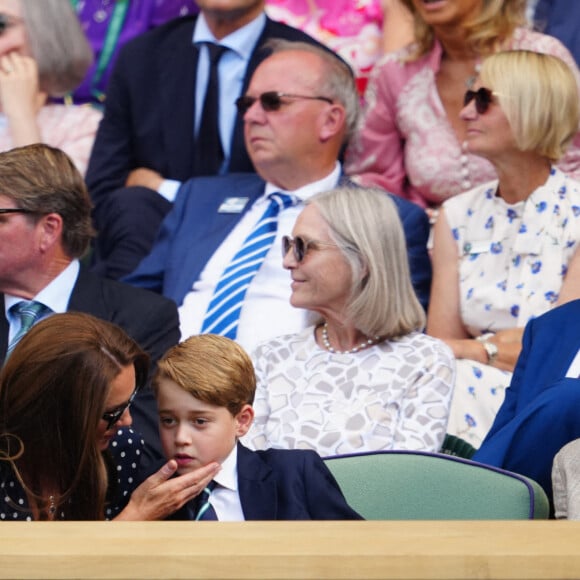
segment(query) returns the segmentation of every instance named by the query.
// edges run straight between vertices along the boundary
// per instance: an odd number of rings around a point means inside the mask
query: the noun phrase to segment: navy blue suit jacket
[[[551,500],[551,470],[554,457],[561,447],[580,436],[580,380],[576,378],[566,378],[566,374],[580,347],[580,300],[575,300],[554,309],[528,323],[523,336],[523,347],[503,403],[489,432],[478,451],[473,456],[473,460],[499,467],[525,475],[540,483]]]
[[[201,177],[190,180],[182,186],[172,209],[163,222],[152,251],[125,280],[131,284],[161,293],[171,298],[180,306],[211,257],[255,200],[264,194],[265,181],[256,174],[233,174],[225,176]],[[420,301],[425,308],[429,298],[431,275],[431,265],[426,246],[429,234],[429,224],[425,212],[414,204],[396,196],[392,196],[400,215],[406,238],[412,281]],[[248,198],[248,202],[241,213],[218,213],[218,209],[225,199],[231,196]]]
[[[568,48],[573,55],[578,65],[580,65],[580,2],[567,0],[539,0],[536,9],[534,18],[537,26],[540,31],[557,38]]]
[[[270,449],[262,451],[251,451],[238,442],[238,487],[241,505],[246,520],[350,520],[363,518],[348,505],[336,481],[318,454],[311,450],[290,450]],[[187,506],[176,513],[171,519],[192,519],[191,511]]]
[[[172,346],[180,340],[179,320],[176,306],[172,301],[152,293],[117,282],[102,278],[81,267],[77,281],[73,289],[67,311],[83,312],[116,324],[125,330],[150,356],[153,364]],[[158,431],[158,415],[156,402],[151,389],[147,388],[141,391],[136,398],[131,408],[134,429],[142,435],[146,443],[145,451],[147,455],[146,460],[156,461],[163,456]],[[2,315],[0,319],[0,367],[6,356],[9,326],[6,317]],[[4,313],[4,295],[0,293],[0,306]]]
[[[108,84],[105,111],[94,144],[86,177],[86,181],[95,206],[95,213],[98,224],[101,205],[111,192],[124,187],[128,175],[133,169],[141,167],[152,169],[168,179],[185,181],[195,174],[193,169],[195,90],[197,65],[199,49],[191,43],[197,15],[170,21],[130,41],[120,51]],[[253,72],[268,53],[261,48],[269,39],[276,38],[320,44],[302,31],[267,18],[265,27],[248,64],[243,83],[242,94],[246,89]],[[237,114],[231,145],[231,158],[227,172],[250,172],[255,171],[245,149],[243,133],[243,119]],[[240,95],[231,95],[233,101]]]

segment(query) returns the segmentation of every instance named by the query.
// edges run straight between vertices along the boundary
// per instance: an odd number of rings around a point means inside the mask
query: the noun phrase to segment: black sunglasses
[[[0,208],[0,214],[13,214],[17,213],[28,214],[35,213],[34,211],[26,209],[18,208]]]
[[[471,101],[475,100],[475,107],[478,114],[482,115],[486,113],[493,101],[493,92],[489,89],[482,87],[475,91],[471,90],[467,90],[464,96],[464,106],[467,106]]]
[[[318,100],[333,104],[333,102],[331,98],[320,96],[309,96],[292,94],[274,91],[269,91],[263,93],[257,97],[246,95],[239,97],[235,102],[238,112],[243,116],[258,99],[263,110],[267,112],[278,111],[284,103],[282,99],[299,99]]]
[[[300,236],[293,238],[289,236],[282,236],[282,255],[284,259],[288,252],[292,247],[293,251],[293,255],[295,259],[299,263],[303,261],[310,247],[322,246],[335,247],[339,247],[335,244],[313,240],[306,240]]]
[[[118,423],[125,412],[131,405],[137,394],[139,390],[138,386],[132,394],[127,402],[110,411],[104,412],[102,416],[102,419],[107,422],[106,431],[110,430],[116,423]]]

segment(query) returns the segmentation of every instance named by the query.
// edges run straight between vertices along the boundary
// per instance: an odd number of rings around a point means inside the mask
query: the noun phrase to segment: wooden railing
[[[513,578],[530,580],[544,578],[580,578],[580,522],[550,521],[467,522],[432,521],[427,522],[247,522],[243,523],[193,522],[81,522],[29,523],[3,522],[0,526],[0,578],[7,578],[324,578],[373,578],[430,579]]]

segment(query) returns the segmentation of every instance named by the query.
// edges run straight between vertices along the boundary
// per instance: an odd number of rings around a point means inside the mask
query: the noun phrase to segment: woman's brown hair
[[[38,506],[38,519],[48,519],[49,494],[56,496],[58,513],[64,511],[66,519],[83,520],[103,520],[108,483],[106,464],[98,442],[97,430],[113,380],[123,368],[131,364],[135,366],[137,388],[145,383],[148,371],[148,357],[132,339],[118,326],[81,313],[54,314],[34,326],[18,344],[11,354],[0,374],[0,461],[9,461],[28,496]]]

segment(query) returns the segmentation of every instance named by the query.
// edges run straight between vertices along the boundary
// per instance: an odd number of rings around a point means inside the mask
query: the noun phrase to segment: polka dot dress
[[[105,514],[106,519],[112,519],[124,508],[128,501],[132,492],[139,483],[137,476],[144,443],[140,435],[136,434],[132,429],[120,429],[111,443],[109,448],[113,457],[113,461],[116,466],[116,480],[117,486],[115,496],[106,507]],[[32,517],[24,490],[11,470],[8,463],[0,462],[0,521],[32,521]],[[64,510],[56,515],[57,520],[66,520],[66,514]]]

